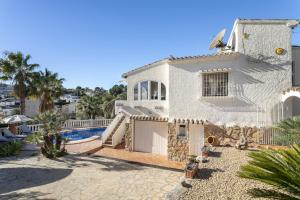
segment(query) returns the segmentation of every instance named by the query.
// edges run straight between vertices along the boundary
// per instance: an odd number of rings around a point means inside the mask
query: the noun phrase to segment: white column
[[[148,100],[152,99],[151,98],[151,81],[148,81]]]
[[[161,82],[158,82],[158,100],[161,100]]]
[[[142,100],[141,99],[141,82],[139,82],[138,85],[138,101]]]

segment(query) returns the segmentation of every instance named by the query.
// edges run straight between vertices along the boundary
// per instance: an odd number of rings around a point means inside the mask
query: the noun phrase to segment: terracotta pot
[[[202,157],[208,158],[207,157],[209,156],[209,152],[202,152]]]
[[[198,170],[198,163],[187,163],[186,169],[185,170],[185,174],[186,178],[193,178],[196,174]]]

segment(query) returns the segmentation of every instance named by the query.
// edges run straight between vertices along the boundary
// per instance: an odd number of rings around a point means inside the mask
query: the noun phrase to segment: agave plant
[[[289,200],[300,200],[300,147],[297,145],[293,145],[290,149],[284,150],[264,150],[250,153],[249,156],[253,159],[246,165],[241,167],[241,169],[237,175],[243,178],[255,180],[264,183],[273,187],[273,189],[264,189],[256,188],[249,191],[252,196],[258,198],[260,197],[272,199]]]

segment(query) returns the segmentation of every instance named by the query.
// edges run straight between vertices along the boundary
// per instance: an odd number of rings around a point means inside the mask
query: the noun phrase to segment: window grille
[[[202,96],[228,96],[228,72],[223,72],[221,73],[211,73],[203,74],[202,85]]]

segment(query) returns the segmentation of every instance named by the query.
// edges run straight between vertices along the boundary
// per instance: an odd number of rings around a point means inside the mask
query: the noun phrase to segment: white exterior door
[[[204,126],[202,125],[191,124],[189,127],[189,141],[190,145],[189,154],[192,155],[201,155],[201,149],[204,145]]]
[[[167,155],[167,143],[168,127],[167,122],[142,121],[136,121],[135,126],[135,137],[134,146],[135,146],[134,150],[137,151],[145,152],[162,155]]]

